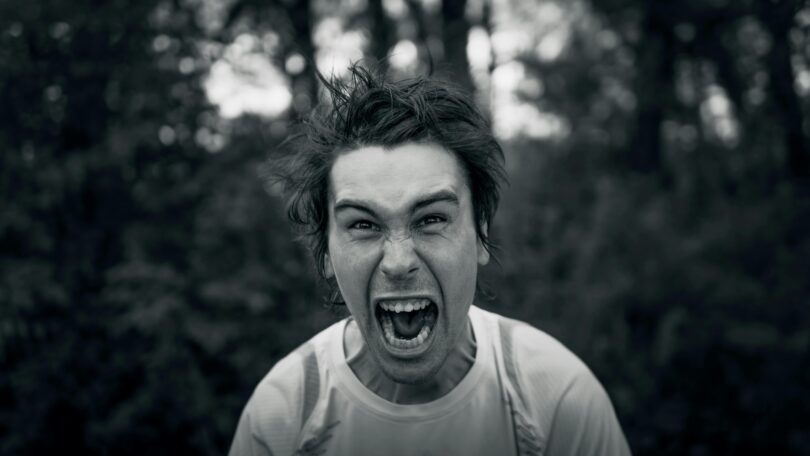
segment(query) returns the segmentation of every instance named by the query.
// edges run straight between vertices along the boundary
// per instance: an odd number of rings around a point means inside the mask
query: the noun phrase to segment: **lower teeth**
[[[428,337],[430,333],[430,328],[427,326],[423,326],[417,336],[410,339],[403,339],[396,336],[393,323],[390,316],[384,314],[381,319],[385,337],[389,344],[401,348],[413,348],[422,344]]]

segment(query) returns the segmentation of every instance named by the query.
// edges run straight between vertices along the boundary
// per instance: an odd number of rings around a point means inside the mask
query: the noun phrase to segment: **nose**
[[[393,280],[408,279],[418,268],[419,260],[416,253],[413,240],[409,237],[404,237],[397,239],[387,239],[384,245],[380,268],[383,273],[388,279]]]

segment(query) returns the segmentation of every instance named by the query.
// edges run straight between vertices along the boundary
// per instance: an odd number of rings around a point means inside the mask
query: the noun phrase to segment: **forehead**
[[[337,158],[330,173],[331,195],[331,203],[344,199],[359,199],[369,201],[382,208],[394,210],[409,205],[413,200],[430,193],[446,190],[456,193],[460,200],[468,197],[469,190],[464,173],[458,160],[453,153],[434,143],[409,143],[388,149],[378,146],[363,147],[343,153]]]

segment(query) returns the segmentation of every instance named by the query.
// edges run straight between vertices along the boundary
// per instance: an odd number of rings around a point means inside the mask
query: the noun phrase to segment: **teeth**
[[[385,301],[380,304],[383,309],[387,311],[400,313],[403,312],[409,312],[421,310],[428,306],[430,304],[430,300],[426,299],[408,299],[410,300]]]
[[[393,324],[389,315],[383,315],[382,321],[385,338],[389,344],[399,348],[414,348],[423,344],[430,334],[430,328],[427,326],[423,326],[417,336],[411,339],[402,339],[397,337],[394,332]]]

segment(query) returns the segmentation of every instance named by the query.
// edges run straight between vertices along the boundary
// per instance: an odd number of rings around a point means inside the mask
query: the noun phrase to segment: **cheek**
[[[439,283],[445,296],[449,303],[454,303],[460,300],[467,301],[473,296],[477,274],[477,245],[475,241],[475,235],[471,236],[467,233],[455,233],[449,236],[435,239],[435,242],[425,242],[422,246],[422,251],[426,261]]]
[[[358,311],[364,311],[368,288],[375,262],[373,249],[361,248],[344,243],[334,242],[330,238],[330,254],[337,283],[351,313],[356,316]]]

